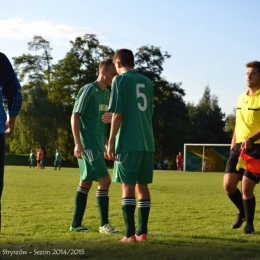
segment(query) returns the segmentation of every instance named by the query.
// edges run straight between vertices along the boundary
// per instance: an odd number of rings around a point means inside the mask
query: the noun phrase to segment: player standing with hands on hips
[[[246,64],[247,69],[246,82],[248,87],[247,91],[238,97],[236,111],[236,121],[235,130],[232,138],[230,155],[226,167],[223,184],[225,190],[230,199],[239,211],[238,215],[231,227],[235,229],[239,228],[245,220],[246,222],[244,233],[247,234],[255,234],[254,225],[253,226],[256,202],[255,197],[253,192],[255,185],[259,183],[260,179],[260,172],[252,172],[243,169],[237,170],[236,166],[238,162],[241,151],[241,149],[245,148],[247,154],[256,159],[260,159],[260,61],[254,61]],[[238,181],[242,181],[242,194],[237,187]]]
[[[4,182],[4,164],[5,142],[5,134],[9,134],[13,132],[15,124],[16,117],[20,110],[22,102],[22,97],[20,91],[21,87],[19,82],[15,74],[11,64],[7,57],[2,53],[0,51],[0,101],[1,99],[0,106],[0,230],[1,228],[1,198],[3,190]],[[3,103],[3,98],[7,99],[7,106],[8,110],[9,118],[7,118]]]
[[[112,59],[107,59],[99,64],[99,74],[97,80],[94,82],[86,85],[80,89],[75,102],[71,118],[71,125],[75,143],[74,156],[78,158],[78,162],[80,170],[80,182],[76,193],[74,214],[70,231],[80,232],[89,231],[88,227],[82,225],[82,221],[86,206],[89,191],[93,181],[98,181],[99,184],[96,192],[96,196],[100,217],[100,223],[99,232],[108,234],[117,233],[118,231],[109,223],[108,218],[109,201],[108,192],[111,181],[105,162],[104,155],[106,158],[107,124],[102,121],[103,115],[108,111],[108,107],[110,94],[106,87],[111,84],[113,77],[117,74]]]
[[[137,72],[134,68],[134,56],[131,50],[126,49],[122,49],[117,51],[113,58],[113,62],[119,75],[113,79],[111,96],[109,110],[113,112],[111,124],[110,138],[108,144],[108,156],[110,160],[116,160],[114,163],[113,182],[120,182],[122,186],[122,212],[125,225],[125,236],[119,241],[124,243],[126,242],[145,241],[147,238],[148,222],[151,200],[148,184],[152,183],[153,175],[154,143],[152,123],[153,105],[153,87],[150,80]],[[136,206],[135,191],[138,198],[138,221],[137,230],[135,230],[135,220],[134,215]]]

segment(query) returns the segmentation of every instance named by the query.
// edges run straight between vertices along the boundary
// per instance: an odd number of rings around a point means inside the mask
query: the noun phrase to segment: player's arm
[[[80,126],[79,119],[81,115],[80,113],[73,113],[71,117],[71,126],[74,139],[75,146],[74,149],[74,156],[81,159],[82,158],[82,154],[84,154],[84,149],[80,139]]]
[[[260,130],[253,135],[248,137],[242,145],[243,148],[244,146],[246,150],[250,149],[256,141],[260,139]]]
[[[104,153],[104,157],[105,159],[109,159],[108,156],[107,152],[108,150],[108,139],[106,138],[105,146]]]
[[[111,160],[115,160],[115,147],[114,149],[115,138],[122,122],[123,115],[118,113],[113,113],[112,117],[111,126],[110,135],[108,143],[108,152],[107,150],[108,158]]]

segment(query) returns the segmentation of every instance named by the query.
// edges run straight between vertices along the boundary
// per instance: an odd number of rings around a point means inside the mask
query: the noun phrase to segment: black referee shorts
[[[230,153],[229,158],[226,165],[225,173],[232,173],[241,174],[241,180],[243,176],[244,175],[253,181],[257,183],[259,183],[260,181],[260,172],[259,174],[253,173],[241,168],[240,169],[239,171],[236,170],[236,166],[238,162],[239,157],[241,152],[241,143],[237,143],[231,150]],[[251,149],[248,149],[246,153],[255,159],[260,159],[260,144],[254,144]]]

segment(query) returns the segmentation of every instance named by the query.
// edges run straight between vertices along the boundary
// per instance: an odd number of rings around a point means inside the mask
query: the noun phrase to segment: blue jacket
[[[3,99],[4,97],[7,101],[8,114],[13,117],[17,116],[20,110],[22,102],[22,98],[20,90],[21,88],[20,84],[15,74],[11,64],[7,57],[2,53],[0,51],[0,133],[5,133],[5,125],[7,118],[3,103]]]

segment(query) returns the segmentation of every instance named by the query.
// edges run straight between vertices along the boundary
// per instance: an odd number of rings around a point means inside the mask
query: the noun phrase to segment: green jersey
[[[110,94],[107,89],[103,90],[100,88],[97,82],[93,82],[95,83],[88,84],[81,88],[77,96],[75,104],[73,109],[73,113],[80,113],[80,136],[84,149],[97,149],[102,152],[104,151],[105,143],[107,136],[107,124],[102,122],[102,115],[108,111],[108,107]]]
[[[112,112],[122,114],[122,122],[116,137],[116,154],[127,152],[143,151],[154,152],[154,143],[152,123],[153,105],[153,87],[151,81],[146,77],[133,70],[128,71],[115,77],[112,83],[112,90],[109,108]]]
[[[61,153],[60,152],[56,152],[55,156],[55,160],[61,160]]]
[[[36,157],[34,152],[31,152],[29,156],[29,158],[31,161],[35,161],[35,159]]]

